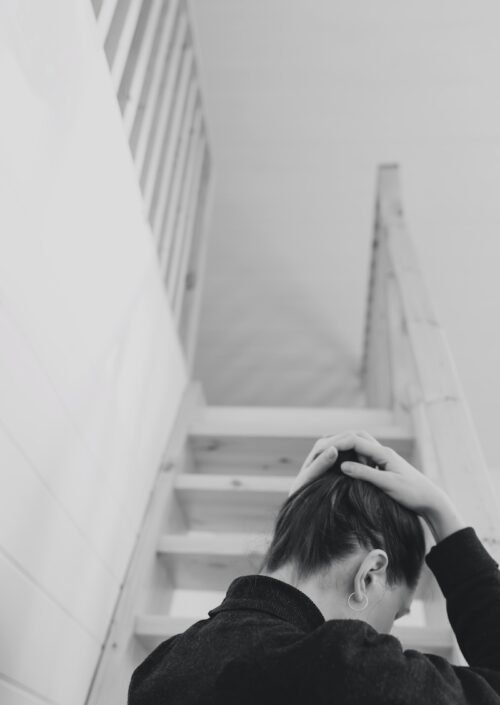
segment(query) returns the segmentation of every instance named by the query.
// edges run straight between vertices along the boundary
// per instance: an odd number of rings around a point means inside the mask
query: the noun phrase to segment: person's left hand
[[[339,455],[335,443],[347,436],[357,435],[361,437],[378,443],[374,437],[364,431],[345,431],[335,435],[322,437],[317,440],[307,457],[293,482],[288,497],[301,487],[317,477],[321,476],[325,471],[333,465]]]

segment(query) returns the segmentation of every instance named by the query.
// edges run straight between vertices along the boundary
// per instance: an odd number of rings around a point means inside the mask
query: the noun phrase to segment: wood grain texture
[[[2,637],[0,641],[0,658],[2,674],[14,682],[21,684],[23,688],[59,705],[70,703],[81,704],[92,675],[100,648],[100,643],[72,619],[70,615],[50,598],[15,564],[0,553],[0,583],[2,587],[2,604],[9,609],[2,608]],[[53,667],[57,661],[57,670]]]
[[[205,280],[208,237],[208,224],[210,220],[213,203],[213,184],[210,153],[207,141],[205,144],[200,193],[194,226],[193,241],[188,257],[188,262],[186,276],[183,283],[182,306],[179,325],[179,334],[185,351],[188,370],[192,373],[193,364],[199,325],[203,286]]]
[[[162,536],[158,545],[158,556],[164,561],[175,588],[213,590],[225,591],[233,579],[241,575],[257,573],[270,540],[268,535],[203,532],[189,532],[185,534],[169,534]]]
[[[276,475],[296,475],[315,442],[318,438],[350,430],[366,430],[384,444],[388,445],[409,460],[413,458],[414,445],[413,436],[408,430],[394,425],[392,411],[381,409],[340,409],[273,407],[238,407],[208,406],[199,410],[190,427],[190,444],[198,472]]]
[[[148,74],[148,70],[152,65],[154,58],[155,41],[160,28],[160,20],[166,0],[153,0],[145,4],[143,10],[146,15],[144,19],[145,27],[141,28],[137,45],[132,43],[130,60],[125,67],[122,81],[118,90],[118,99],[122,112],[122,116],[127,135],[129,135],[133,127],[138,109],[143,108],[140,104]]]
[[[496,492],[477,434],[448,343],[446,334],[436,315],[420,267],[416,251],[407,231],[403,215],[398,169],[394,165],[380,169],[380,210],[383,223],[387,248],[400,300],[415,367],[415,381],[428,423],[436,457],[446,483],[446,489],[467,523],[473,525],[484,544],[496,559],[500,562],[500,506]]]
[[[135,613],[147,605],[148,594],[155,589],[152,584],[154,580],[156,555],[153,548],[163,527],[165,514],[169,514],[169,508],[173,501],[173,489],[176,477],[181,468],[182,449],[184,445],[189,421],[195,406],[201,402],[199,386],[191,382],[186,387],[178,408],[176,418],[165,449],[163,459],[144,514],[139,536],[130,561],[122,590],[116,605],[115,611],[94,678],[89,690],[87,705],[108,705],[116,696],[116,682],[118,675],[130,677],[131,671],[136,664],[137,653],[133,643]],[[170,591],[162,585],[162,606],[167,608],[170,598]]]
[[[291,478],[283,477],[242,476],[197,474],[182,474],[176,479],[175,492],[182,510],[187,518],[188,528],[202,530],[269,533],[278,510],[287,497],[291,483]]]

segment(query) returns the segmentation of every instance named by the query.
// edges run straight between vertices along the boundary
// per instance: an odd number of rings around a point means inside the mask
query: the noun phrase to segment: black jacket
[[[431,548],[425,559],[435,576],[446,598],[449,619],[469,667],[453,666],[444,658],[411,650],[403,651],[400,641],[394,636],[379,633],[364,621],[356,619],[325,620],[318,608],[303,592],[288,584],[267,576],[257,575],[242,576],[232,582],[222,603],[208,613],[209,618],[197,622],[183,633],[174,636],[160,644],[133,673],[129,688],[129,705],[321,705],[500,705],[500,574],[497,563],[484,548],[472,527],[466,527],[452,534]]]

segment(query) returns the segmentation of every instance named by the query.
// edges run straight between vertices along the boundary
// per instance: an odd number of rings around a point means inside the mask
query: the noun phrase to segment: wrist
[[[423,516],[429,527],[434,538],[437,543],[453,533],[467,526],[460,514],[449,498],[446,496],[442,498],[426,511]]]

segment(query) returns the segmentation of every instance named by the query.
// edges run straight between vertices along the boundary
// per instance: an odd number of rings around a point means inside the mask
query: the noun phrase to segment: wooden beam
[[[317,439],[346,430],[365,429],[385,445],[392,447],[406,459],[412,461],[414,444],[413,437],[407,430],[399,428],[392,423],[392,414],[386,410],[364,409],[348,409],[208,406],[200,410],[192,422],[189,441],[198,472],[276,475],[296,475]]]
[[[275,475],[296,476],[318,436],[278,436],[272,437],[262,436],[225,436],[219,435],[213,436],[191,435],[188,443],[192,450],[196,472],[221,474],[226,473],[234,474]],[[412,461],[413,440],[386,439],[387,443],[404,457]]]
[[[378,407],[393,408],[393,396],[389,338],[388,329],[387,295],[386,288],[389,271],[389,263],[384,244],[383,224],[380,209],[380,184],[376,195],[374,230],[372,245],[372,251],[366,310],[362,370],[362,375],[368,407]]]
[[[153,62],[153,53],[156,35],[161,31],[159,23],[162,17],[162,12],[165,4],[164,0],[151,0],[151,3],[144,3],[144,12],[147,12],[144,29],[140,36],[138,46],[131,49],[136,53],[135,61],[125,67],[123,79],[118,91],[118,98],[127,134],[130,135],[136,116],[140,101],[147,78],[147,73]]]
[[[120,0],[103,0],[98,16],[98,31],[103,45],[104,45],[116,10]]]
[[[410,343],[407,333],[405,319],[397,289],[394,272],[388,269],[385,287],[388,346],[388,350],[392,395],[392,409],[395,421],[399,427],[407,428],[409,432],[413,432],[413,421],[409,396],[411,387],[415,378],[415,372]]]
[[[496,560],[500,563],[500,506],[492,479],[484,457],[447,340],[445,332],[434,311],[420,268],[416,252],[407,232],[403,217],[398,170],[396,166],[387,166],[380,169],[381,216],[383,220],[386,244],[399,293],[415,366],[418,389],[428,422],[438,463],[446,479],[446,489],[466,522],[475,528],[480,538]]]
[[[162,12],[160,19],[159,32],[156,36],[153,49],[152,60],[148,66],[147,77],[141,97],[141,110],[137,111],[130,135],[130,143],[138,173],[142,175],[148,151],[158,104],[161,94],[164,77],[168,68],[168,64],[166,60],[171,42],[172,32],[177,36],[178,18],[178,6],[176,2],[169,2],[166,8]]]
[[[202,189],[195,228],[195,243],[192,249],[187,275],[186,291],[184,295],[179,327],[179,335],[184,347],[188,370],[192,373],[195,356],[205,278],[208,246],[208,231],[214,200],[214,179],[212,175],[211,159],[209,146],[206,142],[205,149],[202,183]],[[206,124],[204,130],[206,136]]]
[[[165,534],[161,536],[158,546],[158,553],[165,554],[190,555],[207,554],[214,556],[237,556],[252,553],[263,556],[271,537],[266,534],[244,533],[234,534],[230,533],[198,532],[189,532],[184,534]]]
[[[110,59],[110,67],[115,89],[118,93],[124,70],[129,57],[135,32],[137,27],[140,15],[144,10],[143,3],[138,0],[129,3],[125,10],[124,16],[119,27],[119,37],[117,37],[116,44],[113,55]]]
[[[178,476],[175,487],[180,507],[186,517],[188,528],[192,530],[267,533],[271,532],[276,514],[288,495],[292,481],[292,477],[280,477],[213,475],[187,473]]]
[[[274,436],[319,438],[324,435],[330,435],[349,430],[364,430],[381,439],[389,439],[407,441],[412,437],[408,430],[395,426],[392,411],[386,409],[362,408],[277,407],[239,406],[216,406],[212,405],[199,409],[191,422],[190,431],[191,435],[206,436],[222,435],[227,436]]]
[[[191,382],[186,388],[171,435],[168,439],[163,460],[145,512],[138,539],[131,558],[101,655],[90,688],[86,705],[107,705],[112,702],[117,680],[123,678],[122,670],[127,659],[127,654],[134,632],[135,616],[138,610],[144,609],[144,596],[154,571],[157,558],[155,548],[164,520],[165,514],[173,503],[173,490],[175,479],[181,468],[181,464],[178,460],[185,444],[188,422],[195,406],[200,403],[199,385]]]
[[[189,532],[185,534],[168,534],[161,537],[158,547],[158,554],[165,563],[167,571],[176,588],[189,589],[226,591],[232,580],[241,575],[254,574],[259,572],[266,549],[270,540],[269,535],[202,532]]]
[[[176,478],[176,490],[180,492],[213,492],[225,494],[244,495],[252,494],[261,495],[276,494],[280,496],[287,495],[291,485],[292,478],[284,477],[265,477],[250,475],[246,476],[210,475],[194,473],[183,473]]]
[[[162,194],[168,194],[168,198],[164,198],[156,212],[154,227],[160,238],[160,267],[162,272],[166,272],[171,255],[177,217],[181,197],[185,162],[185,151],[187,143],[180,153],[181,147],[186,141],[182,139],[182,119],[184,103],[178,98],[176,101],[175,112],[172,119],[172,128],[167,150],[164,157]],[[179,91],[187,99],[189,90],[191,98],[196,97],[196,105],[198,101],[197,88],[193,81],[193,72],[192,51],[189,56],[184,65]]]
[[[182,133],[179,138],[178,153],[179,157],[177,166],[180,183],[177,200],[171,204],[171,208],[175,211],[173,220],[170,241],[170,252],[168,257],[164,262],[164,278],[169,300],[173,309],[174,286],[179,266],[182,247],[183,230],[182,225],[187,207],[191,183],[196,173],[197,152],[199,131],[202,119],[195,85],[191,84],[189,100],[189,108],[191,112],[189,119],[184,122]]]
[[[440,655],[444,657],[448,657],[453,647],[453,633],[450,627],[403,627],[395,626],[391,634],[402,642],[403,649],[413,649],[421,651]]]
[[[159,198],[162,188],[162,175],[165,168],[165,159],[172,141],[177,146],[177,140],[181,141],[185,134],[188,133],[195,119],[196,105],[196,90],[191,85],[192,67],[192,51],[187,47],[185,51],[181,49],[174,63],[170,69],[167,83],[163,92],[156,122],[155,134],[151,144],[149,163],[142,177],[144,197],[152,226],[156,231],[157,219],[156,214]],[[180,118],[181,132],[179,137],[176,133],[175,118],[180,109]],[[182,59],[183,64],[180,70],[179,63]]]
[[[179,226],[181,244],[178,267],[174,270],[175,278],[172,285],[171,299],[173,303],[173,310],[178,329],[180,325],[180,319],[185,289],[186,272],[193,242],[195,226],[200,205],[200,198],[202,191],[202,180],[204,149],[204,138],[202,130],[203,121],[200,113],[200,119],[194,136],[195,142],[195,155],[187,198],[184,204]]]

